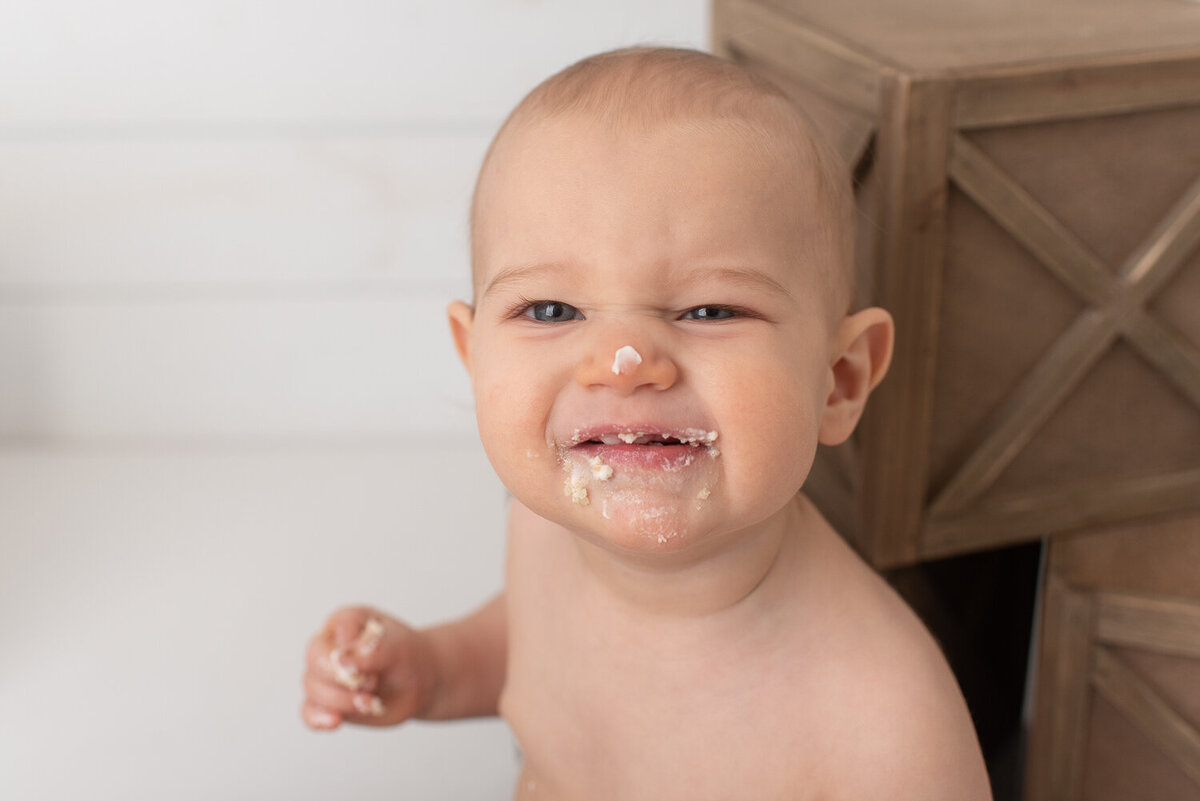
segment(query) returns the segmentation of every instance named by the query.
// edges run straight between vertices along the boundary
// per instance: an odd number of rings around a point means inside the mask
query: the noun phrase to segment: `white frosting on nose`
[[[611,369],[614,374],[620,375],[630,371],[633,368],[642,363],[642,356],[631,346],[627,345],[621,347],[616,351],[613,363]]]

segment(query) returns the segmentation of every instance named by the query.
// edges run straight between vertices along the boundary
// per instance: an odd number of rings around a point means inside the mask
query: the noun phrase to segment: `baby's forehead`
[[[670,96],[647,88],[626,88],[628,95],[616,100],[600,87],[574,98],[576,102],[529,102],[518,108],[498,133],[489,154],[519,145],[549,129],[603,134],[608,141],[635,140],[674,131],[691,138],[698,134],[765,158],[778,159],[802,169],[817,169],[832,153],[821,147],[804,115],[785,98],[755,90],[743,89],[742,94],[731,100],[728,93],[687,93],[688,83],[680,81]]]
[[[616,164],[648,163],[639,155],[652,152],[655,165],[676,165],[681,181],[677,186],[699,195],[719,194],[736,185],[736,196],[758,193],[782,200],[808,223],[818,218],[826,224],[840,225],[840,206],[844,200],[837,163],[823,163],[824,155],[805,128],[778,114],[747,116],[706,113],[632,120],[600,115],[586,109],[533,113],[513,123],[496,142],[477,184],[472,213],[472,232],[479,235],[481,224],[514,198],[533,192],[532,181],[553,171],[569,176],[569,186],[581,187],[593,180],[607,185],[619,174],[629,179],[631,187],[640,184],[642,173],[635,171],[598,172],[591,167],[598,163]],[[713,180],[714,161],[723,165],[724,183]]]
[[[620,165],[649,150],[655,153],[654,164],[682,164],[681,176],[711,174],[713,159],[730,167],[740,192],[759,187],[763,193],[785,193],[789,204],[804,210],[805,216],[836,213],[840,193],[835,185],[837,165],[823,163],[823,155],[806,128],[780,113],[736,116],[728,113],[692,113],[631,119],[599,114],[590,109],[573,108],[568,110],[536,111],[512,122],[497,140],[480,175],[472,214],[473,226],[514,193],[521,194],[530,177],[561,169],[570,172],[574,186],[599,177],[589,166],[605,159]],[[688,187],[702,193],[722,191],[716,186],[707,187],[699,179]],[[629,176],[636,184],[637,174]]]
[[[700,52],[663,49],[634,49],[592,56],[545,81],[517,106],[497,135],[484,160],[471,209],[472,261],[478,267],[481,220],[491,212],[494,184],[511,185],[530,170],[539,170],[537,148],[549,129],[569,138],[573,129],[591,135],[583,138],[610,146],[673,130],[688,132],[687,141],[723,142],[742,156],[770,166],[791,179],[808,212],[821,219],[821,239],[836,253],[835,261],[845,269],[852,248],[853,206],[849,174],[837,155],[820,141],[802,111],[783,93],[743,67]]]
[[[529,115],[579,112],[598,118],[607,118],[623,126],[654,125],[666,120],[685,118],[751,118],[786,112],[796,115],[797,109],[778,88],[745,67],[700,52],[665,48],[633,48],[596,55],[569,67],[540,84],[517,106],[510,119],[514,120]]]

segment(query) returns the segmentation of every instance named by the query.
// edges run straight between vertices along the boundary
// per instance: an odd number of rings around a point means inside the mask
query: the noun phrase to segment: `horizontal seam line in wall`
[[[478,436],[473,432],[438,432],[368,436],[223,436],[159,436],[125,437],[15,436],[0,437],[0,456],[43,453],[143,453],[147,454],[204,453],[265,453],[286,452],[327,453],[399,453],[405,451],[431,449],[480,450]]]
[[[38,284],[0,284],[0,305],[76,304],[129,304],[152,303],[195,304],[222,302],[266,302],[279,303],[302,302],[392,302],[406,300],[451,300],[460,296],[462,288],[447,282],[277,282],[163,282],[66,285]]]
[[[502,121],[502,117],[482,117],[464,116],[399,119],[239,121],[235,120],[218,122],[194,120],[131,122],[21,123],[0,124],[0,143],[31,143],[93,141],[165,140],[178,141],[322,139],[469,136],[492,135]]]

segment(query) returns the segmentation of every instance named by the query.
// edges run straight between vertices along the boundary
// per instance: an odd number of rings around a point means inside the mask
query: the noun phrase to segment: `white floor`
[[[0,798],[27,801],[35,799],[258,799],[397,798],[488,799],[508,797],[517,770],[512,739],[501,721],[416,725],[383,731],[346,730],[324,735],[307,732],[298,720],[302,656],[307,639],[334,606],[354,602],[371,603],[420,624],[464,613],[496,591],[501,584],[503,491],[477,445],[465,441],[368,447],[200,449],[4,449],[0,457]]]

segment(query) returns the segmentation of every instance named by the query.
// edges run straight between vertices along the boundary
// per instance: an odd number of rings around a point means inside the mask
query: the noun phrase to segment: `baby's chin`
[[[711,505],[713,493],[719,491],[719,451],[710,443],[640,445],[618,441],[614,443],[584,442],[560,451],[562,494],[557,504],[571,527],[584,529],[603,542],[627,551],[670,551],[687,545],[691,533]]]
[[[708,484],[687,482],[667,487],[654,483],[639,484],[635,481],[615,479],[602,483],[595,481],[584,487],[584,496],[577,487],[572,490],[569,480],[563,495],[553,501],[544,516],[559,523],[587,541],[619,555],[661,555],[687,551],[705,538],[716,490],[710,489]]]
[[[638,550],[648,546],[662,550],[671,550],[684,544],[702,516],[711,496],[711,490],[688,487],[683,492],[675,491],[682,488],[640,487],[636,486],[597,491],[595,501],[599,518],[604,522],[596,525],[608,536]]]

